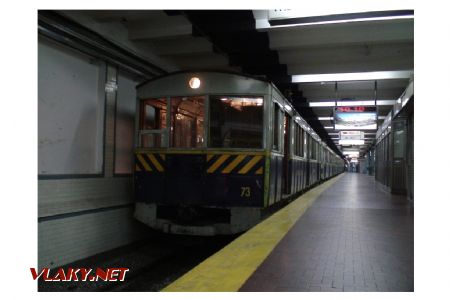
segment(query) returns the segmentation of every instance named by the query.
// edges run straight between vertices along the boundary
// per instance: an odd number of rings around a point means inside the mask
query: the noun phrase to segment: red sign
[[[365,107],[361,106],[358,106],[354,107],[338,107],[337,110],[343,112],[363,112],[365,111]]]

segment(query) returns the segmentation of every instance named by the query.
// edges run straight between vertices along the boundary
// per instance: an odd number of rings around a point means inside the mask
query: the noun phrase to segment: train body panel
[[[135,175],[136,202],[154,203],[165,205],[176,205],[180,203],[184,205],[203,205],[220,207],[241,206],[264,207],[264,183],[266,155],[262,152],[249,154],[244,152],[200,153],[159,153],[143,151],[137,151],[135,155],[136,168]],[[154,163],[155,163],[159,164],[159,171]],[[159,156],[159,162],[155,158]]]

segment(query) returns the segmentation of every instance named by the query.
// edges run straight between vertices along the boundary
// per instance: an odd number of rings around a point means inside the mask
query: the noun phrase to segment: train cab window
[[[140,147],[158,148],[165,146],[165,142],[166,138],[165,130],[167,122],[167,100],[164,98],[159,98],[157,99],[152,99],[142,100],[140,104],[140,116],[139,133]]]
[[[231,96],[210,96],[210,112],[209,147],[216,148],[248,148],[259,149],[263,147],[263,97],[253,97],[247,96],[243,97]]]
[[[171,97],[171,147],[176,148],[195,148],[204,147],[204,110],[205,96],[192,96],[190,97]]]
[[[166,103],[166,98],[161,98],[159,99],[151,99],[145,100],[141,102],[141,119],[140,130],[153,130],[162,129],[166,127],[166,110],[167,112]]]

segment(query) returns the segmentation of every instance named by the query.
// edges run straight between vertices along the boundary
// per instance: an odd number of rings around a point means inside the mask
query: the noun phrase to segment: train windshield
[[[243,97],[231,96],[210,96],[210,125],[208,146],[214,148],[246,148],[259,149],[263,147],[263,97],[241,96]]]
[[[170,97],[170,113],[168,113],[168,99],[164,98],[148,99],[141,102],[140,112],[139,145],[144,148],[159,148],[163,147],[184,148],[196,148],[205,146],[204,133],[204,108],[205,96],[195,96],[193,97]]]
[[[146,99],[141,102],[140,112],[139,145],[144,148],[159,148],[163,147],[180,148],[206,148],[205,135],[205,96],[191,96],[189,97],[170,97],[170,106],[167,98]],[[215,148],[238,148],[259,149],[263,148],[263,97],[257,97],[247,96],[243,97],[231,96],[209,96],[209,138],[208,147]]]
[[[150,99],[142,101],[140,105],[140,146],[143,147],[155,148],[164,147],[166,143],[167,139],[166,133],[167,115],[167,102],[165,98],[159,98],[155,99]]]
[[[205,96],[196,96],[194,97],[171,97],[171,147],[178,148],[193,148],[204,147],[204,108]]]

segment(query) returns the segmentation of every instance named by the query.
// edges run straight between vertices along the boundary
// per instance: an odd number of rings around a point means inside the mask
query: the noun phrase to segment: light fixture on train
[[[284,105],[284,107],[286,110],[286,111],[290,112],[292,109],[289,105],[285,104],[287,105]]]
[[[189,84],[190,88],[195,89],[199,88],[201,84],[201,82],[199,78],[197,77],[193,77],[189,80]]]

